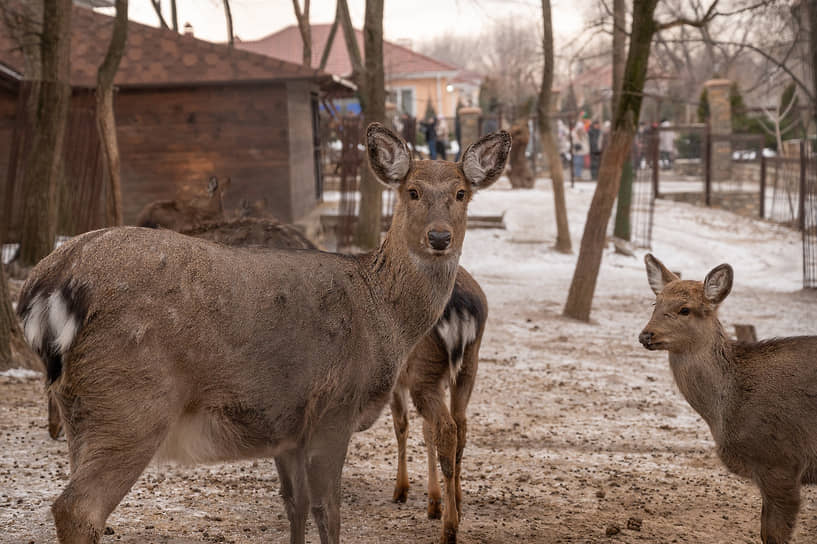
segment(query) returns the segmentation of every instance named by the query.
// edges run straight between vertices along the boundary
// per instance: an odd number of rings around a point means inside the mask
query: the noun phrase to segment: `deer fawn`
[[[137,226],[153,228],[165,228],[177,231],[194,228],[208,221],[224,220],[223,199],[224,195],[231,183],[230,177],[220,184],[217,177],[211,176],[208,182],[206,197],[198,196],[188,201],[176,200],[163,200],[152,202],[145,206],[139,214],[136,222]]]
[[[486,136],[466,149],[460,163],[413,160],[405,142],[376,122],[367,128],[368,162],[380,181],[398,191],[393,223],[378,250],[355,257],[305,250],[253,250],[229,247],[164,230],[121,227],[89,232],[63,245],[36,266],[23,288],[18,309],[28,341],[46,362],[49,387],[59,406],[68,443],[71,472],[69,484],[52,506],[59,542],[75,544],[98,543],[107,518],[154,457],[189,462],[213,462],[262,456],[274,456],[293,543],[304,543],[306,517],[310,509],[323,544],[339,542],[341,472],[352,432],[383,408],[411,350],[441,317],[454,286],[465,230],[467,206],[474,191],[491,185],[503,171],[511,142],[506,131]]]
[[[398,444],[398,473],[393,497],[395,502],[406,502],[409,485],[406,462],[406,441],[408,433],[408,417],[407,394],[411,396],[414,404],[423,419],[423,430],[428,456],[428,517],[434,519],[441,518],[441,493],[436,467],[438,457],[445,484],[445,504],[442,542],[456,542],[456,531],[461,513],[461,462],[466,440],[466,410],[477,374],[479,348],[487,316],[488,307],[485,295],[477,282],[464,269],[460,267],[452,296],[441,319],[413,350],[392,394],[391,411]],[[444,396],[446,386],[450,389],[450,412],[446,405]]]
[[[679,389],[689,403],[709,425],[720,459],[731,472],[755,481],[762,494],[761,537],[764,544],[785,544],[792,534],[800,504],[800,486],[817,482],[817,336],[781,338],[752,343],[735,342],[729,339],[717,317],[718,306],[731,291],[733,276],[732,268],[725,263],[710,271],[703,282],[681,280],[649,253],[645,258],[648,280],[657,297],[652,317],[638,339],[649,350],[668,350],[670,366]]]

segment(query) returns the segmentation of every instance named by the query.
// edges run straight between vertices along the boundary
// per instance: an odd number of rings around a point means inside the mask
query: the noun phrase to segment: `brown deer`
[[[164,228],[177,231],[194,228],[208,221],[217,221],[224,220],[223,197],[231,183],[230,177],[220,184],[217,177],[211,176],[208,182],[206,196],[198,196],[188,200],[165,200],[155,201],[146,205],[138,215],[136,225],[151,228]]]
[[[507,131],[486,136],[467,148],[460,163],[413,160],[405,142],[376,122],[367,128],[368,161],[377,178],[398,192],[392,224],[380,248],[356,257],[306,250],[268,250],[233,248],[164,230],[121,227],[89,232],[68,242],[37,264],[23,288],[18,309],[28,341],[46,361],[48,386],[59,406],[68,443],[71,474],[67,487],[52,506],[59,542],[75,544],[98,543],[107,518],[153,457],[190,462],[213,462],[269,455],[275,458],[293,543],[304,543],[306,518],[310,509],[323,544],[340,541],[340,477],[351,433],[384,407],[411,350],[441,317],[453,290],[465,231],[467,207],[473,192],[493,184],[504,168],[511,142]],[[456,526],[446,528],[446,534],[456,535]]]
[[[423,431],[428,457],[428,517],[435,520],[444,517],[442,542],[455,541],[456,533],[448,534],[444,531],[457,527],[460,516],[462,495],[460,482],[462,457],[466,441],[467,423],[466,412],[477,374],[479,349],[487,317],[488,307],[485,295],[479,285],[466,270],[460,267],[452,295],[441,318],[430,332],[414,348],[392,394],[391,411],[398,444],[398,469],[393,498],[395,502],[406,502],[409,485],[406,458],[406,443],[408,432],[408,394],[423,419]],[[441,511],[442,500],[436,465],[438,458],[445,484],[445,510]],[[445,402],[445,388],[450,389],[450,412]]]
[[[657,297],[652,317],[638,339],[648,350],[668,350],[670,366],[679,389],[689,403],[707,423],[715,441],[719,457],[730,471],[755,482],[762,494],[761,539],[764,544],[782,544],[789,542],[799,509],[801,484],[817,484],[817,336],[790,337],[748,343],[736,342],[729,339],[717,316],[718,306],[731,291],[733,270],[727,263],[718,266],[708,273],[703,282],[681,280],[649,253],[645,258],[648,280]]]

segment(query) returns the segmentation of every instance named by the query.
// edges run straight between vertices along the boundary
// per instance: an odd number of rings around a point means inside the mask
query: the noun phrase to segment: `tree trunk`
[[[555,249],[563,253],[570,253],[572,249],[566,209],[564,185],[564,175],[558,149],[553,134],[550,121],[552,97],[551,92],[553,80],[554,55],[551,9],[550,0],[542,0],[542,7],[544,28],[543,47],[544,62],[542,82],[539,93],[537,107],[538,128],[544,151],[548,158],[553,189],[555,214],[557,229],[557,236]]]
[[[812,112],[816,126],[817,124],[817,0],[808,0],[805,3],[808,11],[809,41],[809,52],[810,62],[806,63],[810,66],[812,81],[812,91],[814,98],[811,104]]]
[[[358,44],[356,38],[355,32],[351,22],[347,1],[345,0],[338,0],[337,8],[339,21],[342,27],[348,54],[353,68],[352,79],[359,89],[358,95],[362,98],[365,93],[361,88],[365,83],[364,79],[362,76],[364,69]],[[368,13],[368,1],[367,3],[367,15]]]
[[[615,118],[622,85],[622,81],[626,58],[626,0],[614,0],[613,6],[613,18],[614,22],[612,60],[613,66],[613,93],[611,110]],[[629,155],[625,162],[619,189],[614,230],[614,236],[626,240],[631,240],[630,214],[633,177],[633,169]]]
[[[565,316],[589,322],[593,297],[606,239],[607,227],[618,190],[623,164],[629,155],[638,122],[647,70],[652,39],[657,26],[653,18],[657,0],[634,0],[630,45],[622,85],[622,91],[615,117],[609,143],[601,161],[598,184],[589,209],[578,258],[564,310]]]
[[[161,7],[160,0],[150,0],[151,4],[152,5],[157,16],[158,17],[161,28],[168,29],[170,28],[162,13]],[[178,32],[177,24],[174,30]],[[171,7],[175,7],[175,0],[174,2]]]
[[[527,125],[527,120],[523,118],[514,124],[511,128],[511,133],[513,144],[508,161],[510,165],[510,169],[509,180],[513,189],[524,188],[528,189],[534,187],[534,177],[526,156],[525,152],[530,139],[530,132]]]
[[[327,41],[321,56],[319,70],[324,71],[332,48],[332,47],[340,20],[341,10],[340,2],[338,4],[336,10],[336,14],[328,35]]]
[[[0,371],[7,370],[11,368],[24,368],[42,371],[43,367],[41,360],[29,347],[24,339],[12,307],[4,266],[0,262]]]
[[[231,49],[234,45],[234,31],[233,22],[229,0],[223,0],[228,37],[228,44]]]
[[[21,265],[31,266],[52,251],[55,239],[58,213],[57,204],[61,166],[62,145],[71,91],[69,82],[70,66],[70,29],[72,0],[45,0],[41,41],[42,80],[33,84],[40,87],[36,108],[26,113],[31,116],[34,129],[31,151],[26,158],[23,183],[24,211],[20,257]]]
[[[302,13],[300,7],[299,0],[292,0],[298,26],[302,41],[302,64],[307,67],[311,66],[312,49],[311,30],[309,22],[309,18],[310,0],[304,0],[304,8]],[[333,24],[334,29],[337,24]]]
[[[109,175],[108,204],[107,209],[109,225],[123,225],[123,215],[120,160],[116,132],[116,125],[113,104],[113,81],[125,48],[128,26],[128,0],[116,0],[116,12],[111,40],[106,56],[98,70],[96,97],[96,107],[97,125]]]
[[[360,91],[361,107],[365,125],[374,122],[385,123],[385,84],[383,54],[383,0],[367,0],[363,33],[364,37],[364,57],[365,61]],[[365,250],[373,249],[379,245],[382,228],[382,195],[381,186],[369,168],[364,165],[361,172],[360,195],[360,208],[355,237],[355,242],[358,247]]]
[[[171,8],[171,21],[173,30],[178,33],[179,31],[178,21],[177,4],[176,0],[170,0]]]

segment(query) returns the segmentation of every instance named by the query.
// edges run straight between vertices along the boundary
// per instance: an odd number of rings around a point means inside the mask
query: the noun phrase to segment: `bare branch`
[[[151,4],[153,7],[159,19],[160,24],[162,28],[166,29],[170,29],[170,28],[163,15],[161,9],[160,0],[150,0]]]
[[[694,20],[683,17],[664,23],[657,24],[657,31],[661,31],[680,26],[688,26],[701,28],[705,26],[718,14],[715,9],[719,1],[720,0],[714,0],[703,17]]]

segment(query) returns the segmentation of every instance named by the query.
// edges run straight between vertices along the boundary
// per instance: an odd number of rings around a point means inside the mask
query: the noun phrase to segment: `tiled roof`
[[[457,72],[460,68],[431,58],[394,43],[383,40],[383,49],[386,78],[394,78],[404,75],[433,72]],[[299,30],[293,25],[258,40],[236,42],[237,47],[292,62],[301,62],[303,46]],[[329,73],[347,78],[352,72],[352,66],[347,50],[342,28],[339,27],[334,38],[325,69]],[[311,26],[312,46],[312,66],[318,66],[331,28],[331,24],[320,24]],[[355,33],[362,57],[364,54],[363,35],[361,31],[356,29]]]
[[[179,34],[170,30],[151,27],[131,21],[128,28],[127,46],[115,79],[115,84],[124,87],[151,86],[172,86],[207,83],[243,82],[307,78],[325,80],[332,78],[328,73],[306,68],[301,65],[202,40]],[[72,14],[71,84],[77,87],[95,87],[98,68],[107,50],[112,30],[113,18],[76,5]],[[3,25],[0,25],[0,62],[18,72],[23,70],[22,55]]]

